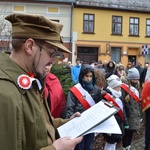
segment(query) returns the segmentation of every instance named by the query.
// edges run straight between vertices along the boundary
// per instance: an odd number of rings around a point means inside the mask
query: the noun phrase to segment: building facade
[[[71,49],[71,45],[72,29],[72,6],[74,2],[74,0],[56,1],[58,2],[51,0],[33,0],[35,1],[29,0],[19,1],[15,0],[16,1],[11,0],[10,1],[0,2],[0,17],[4,25],[2,27],[2,24],[0,29],[1,33],[0,38],[1,44],[0,49],[3,50],[6,44],[4,46],[5,41],[10,41],[11,26],[10,25],[7,21],[5,21],[4,17],[12,13],[18,13],[33,14],[37,14],[42,15],[49,19],[60,23],[63,24],[63,28],[61,34],[63,38],[64,44],[68,49]],[[64,53],[64,58],[66,57],[70,59],[71,59],[71,55],[67,54]]]
[[[74,7],[73,26],[73,32],[75,37],[74,44],[75,48],[74,49],[74,57],[80,59],[85,62],[90,63],[94,60],[96,61],[100,60],[105,61],[113,60],[117,63],[121,62],[125,66],[130,59],[135,65],[137,60],[141,61],[143,67],[145,62],[149,62],[150,56],[142,54],[143,49],[150,51],[148,48],[150,39],[150,8],[147,8],[145,4],[141,6],[138,4],[135,6],[131,5],[131,3],[123,3],[115,1],[107,1],[103,2],[99,0],[92,1],[86,0],[87,1],[81,0],[83,1],[78,1]]]

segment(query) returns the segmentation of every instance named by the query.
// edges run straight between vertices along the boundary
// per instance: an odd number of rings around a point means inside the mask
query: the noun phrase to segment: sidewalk
[[[144,150],[144,144],[145,146],[144,142],[144,138],[142,138],[137,140],[133,142],[132,143],[131,147],[132,149],[133,150]],[[115,150],[122,150],[122,147],[120,147]]]

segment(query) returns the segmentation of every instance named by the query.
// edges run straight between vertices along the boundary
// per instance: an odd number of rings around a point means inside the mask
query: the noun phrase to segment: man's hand
[[[65,137],[61,138],[57,139],[59,140],[54,141],[54,143],[53,144],[56,149],[57,150],[74,150],[75,146],[79,143],[80,143],[83,138],[84,137],[80,137],[73,139],[72,139],[69,137]]]
[[[81,116],[82,115],[78,112],[74,113],[70,118],[71,119],[73,119],[73,118]]]

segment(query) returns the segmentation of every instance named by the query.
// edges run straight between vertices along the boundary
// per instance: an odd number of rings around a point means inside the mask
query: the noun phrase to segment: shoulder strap
[[[126,86],[128,85],[122,84],[121,88],[125,90],[138,104],[139,102],[139,98],[135,95],[137,94],[133,93],[133,91],[128,88],[130,87]]]
[[[108,101],[113,103],[114,105],[115,106],[121,109],[118,111],[118,113],[121,118],[123,122],[124,120],[124,118],[122,109],[120,107],[110,95],[106,93],[103,97]]]

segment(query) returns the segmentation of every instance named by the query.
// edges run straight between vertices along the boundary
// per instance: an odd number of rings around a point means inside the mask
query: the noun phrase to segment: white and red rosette
[[[23,75],[25,74],[21,75],[20,75],[17,80],[17,82],[20,88],[25,89],[29,89],[31,87],[32,83],[32,79],[27,75]]]

